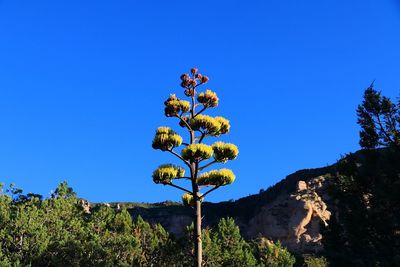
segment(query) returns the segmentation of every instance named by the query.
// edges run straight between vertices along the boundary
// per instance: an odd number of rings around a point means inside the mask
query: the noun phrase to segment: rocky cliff
[[[321,223],[327,227],[331,214],[326,205],[322,197],[322,191],[326,187],[325,176],[319,176],[309,180],[308,182],[302,180],[298,181],[296,191],[291,194],[280,194],[274,201],[264,204],[256,215],[248,221],[247,227],[243,228],[247,236],[254,237],[260,234],[274,240],[279,240],[292,251],[299,252],[317,252],[322,249],[320,227]]]
[[[241,229],[243,236],[250,239],[261,235],[273,240],[279,240],[293,252],[314,252],[319,251],[323,248],[321,242],[322,237],[320,227],[329,223],[331,201],[327,193],[327,189],[330,173],[334,170],[334,166],[322,168],[302,170],[292,174],[273,186],[256,194],[233,201],[214,203],[205,202],[203,206],[204,216],[204,226],[215,226],[222,217],[233,217]],[[153,223],[160,223],[171,233],[178,236],[182,234],[185,227],[192,222],[192,211],[190,207],[186,207],[176,203],[166,202],[146,206],[133,204],[126,206],[133,217],[141,216],[146,220]]]

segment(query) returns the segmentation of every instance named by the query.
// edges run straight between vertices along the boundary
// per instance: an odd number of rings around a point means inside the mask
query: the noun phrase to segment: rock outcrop
[[[80,198],[79,203],[83,209],[84,213],[89,214],[91,213],[90,208],[91,210],[91,206],[89,202],[89,201],[82,199],[81,200]]]
[[[326,203],[322,199],[318,192],[324,191],[325,178],[322,176],[311,179],[309,182],[302,181],[298,181],[296,191],[289,195],[284,194],[280,196],[274,201],[263,206],[260,212],[249,221],[248,226],[243,230],[247,231],[247,236],[256,236],[260,234],[274,240],[279,240],[292,251],[297,252],[316,252],[322,250],[323,247],[321,242],[322,236],[320,233],[320,223],[327,225],[331,215],[330,211],[328,211]]]
[[[250,196],[234,201],[215,203],[203,203],[203,210],[204,217],[203,227],[209,226],[214,227],[222,217],[233,217],[240,228],[243,236],[248,239],[264,236],[274,241],[280,240],[283,245],[287,246],[290,251],[298,253],[303,253],[319,251],[324,248],[321,241],[322,237],[320,229],[321,225],[328,225],[331,214],[327,204],[330,200],[327,190],[328,179],[332,166],[318,169],[303,170],[290,175],[272,187],[255,195]],[[186,226],[192,224],[192,210],[188,207],[176,205],[157,205],[153,208],[134,207],[129,210],[133,217],[141,216],[146,220],[152,223],[159,223],[174,235],[181,236]]]

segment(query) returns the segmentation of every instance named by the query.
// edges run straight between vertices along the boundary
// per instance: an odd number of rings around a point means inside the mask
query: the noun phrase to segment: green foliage
[[[361,147],[371,149],[378,147],[395,146],[400,147],[400,100],[396,106],[389,98],[381,95],[381,93],[373,89],[373,83],[371,86],[365,90],[362,104],[358,106],[357,112],[358,118],[358,122],[362,128],[360,132],[360,143]]]
[[[1,195],[0,198],[0,236],[3,261],[18,262],[29,264],[35,261],[39,255],[43,253],[49,241],[49,238],[46,233],[46,228],[44,224],[44,219],[45,215],[42,209],[38,208],[39,200],[36,198],[32,198],[24,202],[15,202],[11,200],[13,196]],[[24,259],[31,259],[27,262],[24,262]]]
[[[400,173],[400,151],[388,149],[382,150],[367,150],[347,156],[339,162],[337,172],[333,179],[331,194],[337,201],[338,216],[332,216],[329,227],[324,234],[328,260],[332,263],[344,265],[358,265],[395,266],[400,264],[400,239],[398,234],[400,222],[400,185],[399,181]]]
[[[276,244],[264,238],[261,238],[248,242],[242,238],[238,227],[235,223],[234,219],[230,218],[220,220],[216,229],[205,228],[202,232],[202,237],[204,257],[204,265],[209,267],[232,266],[243,266],[290,267],[294,265],[296,259],[278,242]],[[193,234],[193,224],[187,228],[186,235],[181,241],[180,246],[182,249],[181,254],[187,257],[181,257],[182,261],[177,264],[180,266],[189,266],[192,262],[194,246],[191,238]]]
[[[50,198],[44,200],[38,197],[30,197],[22,194],[22,190],[11,187],[0,195],[0,252],[0,266],[8,266],[12,267],[23,266],[187,266],[192,264],[194,254],[193,233],[193,225],[187,229],[187,236],[175,242],[160,224],[152,225],[145,221],[139,216],[134,221],[126,209],[117,211],[106,205],[95,205],[87,214],[82,207],[82,202],[65,182],[60,184]],[[278,244],[279,253],[272,249],[265,249],[262,245],[256,246],[257,242],[247,242],[241,237],[239,229],[232,218],[220,220],[217,229],[203,229],[204,266],[265,266],[265,258],[275,257],[273,262],[281,262],[277,266],[287,266],[284,255],[290,258],[290,254]]]
[[[320,257],[319,257],[312,255],[304,255],[304,262],[306,267],[328,267],[329,265],[329,264],[326,258],[322,256]]]
[[[136,220],[134,228],[134,234],[137,239],[140,243],[141,253],[137,262],[141,266],[173,266],[174,262],[176,259],[175,247],[174,244],[169,237],[169,235],[162,226],[158,224],[153,226],[146,222],[139,216]]]
[[[174,259],[174,255],[167,254],[176,250],[173,243],[168,234],[160,225],[151,226],[139,219],[133,224],[131,216],[126,210],[117,211],[104,205],[99,205],[92,209],[90,214],[85,213],[76,195],[70,187],[65,182],[60,184],[50,198],[43,200],[33,195],[23,195],[21,190],[12,187],[0,195],[0,266],[154,266],[172,266],[168,260],[170,258]]]
[[[288,252],[286,248],[282,247],[280,242],[275,243],[265,238],[261,237],[253,241],[254,253],[260,263],[260,266],[273,267],[286,267],[293,266],[295,262],[295,257]]]
[[[133,229],[132,220],[129,214],[125,209],[118,213],[116,213],[112,208],[102,205],[92,212],[86,225],[89,233],[88,237],[89,239],[83,242],[84,253],[92,256],[81,260],[80,265],[84,264],[96,266],[130,266],[136,262],[141,252],[139,242],[137,237],[133,235]]]
[[[219,222],[216,233],[213,236],[213,240],[217,245],[219,252],[218,254],[220,266],[256,266],[257,263],[256,260],[251,252],[250,246],[244,241],[240,234],[239,227],[235,223],[234,219],[230,218],[224,219],[224,218]]]
[[[400,266],[400,233],[399,229],[400,221],[400,180],[399,109],[390,100],[373,89],[372,85],[365,91],[363,102],[357,109],[358,121],[362,129],[360,135],[360,145],[367,149],[354,154],[347,155],[337,163],[337,169],[332,179],[330,193],[336,201],[336,213],[331,218],[329,226],[323,234],[327,258],[331,264],[347,266],[353,265],[360,266]],[[372,149],[376,147],[382,147],[379,149]]]

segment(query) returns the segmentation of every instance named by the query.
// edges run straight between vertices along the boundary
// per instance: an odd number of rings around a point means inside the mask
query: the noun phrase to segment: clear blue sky
[[[13,182],[27,192],[41,193],[46,196],[63,180],[67,180],[79,195],[93,201],[134,201],[153,202],[165,200],[180,200],[180,192],[173,188],[154,185],[150,174],[159,164],[170,162],[173,158],[159,151],[152,150],[151,143],[156,127],[161,125],[176,126],[177,120],[164,118],[163,103],[170,93],[182,94],[178,77],[194,65],[211,78],[207,88],[217,91],[221,105],[213,112],[231,119],[232,131],[222,140],[236,143],[240,150],[239,159],[223,167],[231,167],[238,177],[235,183],[210,195],[209,201],[236,199],[256,192],[273,184],[296,170],[323,166],[334,163],[341,155],[359,149],[355,110],[361,99],[363,91],[375,78],[377,87],[390,97],[400,96],[400,1],[337,0],[323,1],[104,1],[97,0],[79,1],[56,1],[0,0],[0,181],[7,183]]]

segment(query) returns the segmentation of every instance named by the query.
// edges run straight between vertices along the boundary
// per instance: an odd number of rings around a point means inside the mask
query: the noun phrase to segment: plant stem
[[[202,195],[202,199],[203,198],[210,193],[215,190],[219,188],[221,185],[217,185],[219,186],[216,186],[211,189]]]
[[[167,183],[165,184],[176,188],[186,192],[190,194],[192,194],[192,192],[184,188],[171,183]]]
[[[215,160],[199,168],[199,172],[200,171],[218,162],[218,161]]]
[[[196,200],[196,217],[195,236],[195,245],[196,257],[196,261],[194,265],[196,267],[202,267],[202,239],[201,226],[202,222],[201,209],[201,198],[199,192],[197,191],[195,196]]]
[[[174,151],[172,150],[166,150],[168,151],[180,159],[189,167],[190,167],[190,163],[184,159],[181,157],[183,156],[181,156]]]

